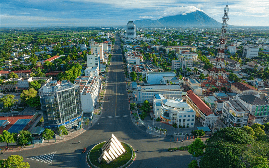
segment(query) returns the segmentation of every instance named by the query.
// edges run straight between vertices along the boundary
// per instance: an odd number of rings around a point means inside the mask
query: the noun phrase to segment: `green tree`
[[[194,142],[190,145],[189,144],[188,151],[188,152],[194,156],[194,157],[198,157],[203,155],[205,147],[206,147],[205,145],[200,138],[196,138]]]
[[[8,74],[8,78],[10,79],[11,78],[19,78],[19,77],[16,73],[12,72]]]
[[[23,130],[19,132],[17,140],[17,144],[21,146],[23,146],[29,143],[30,142],[32,142],[32,135],[29,131],[25,131]]]
[[[23,157],[18,155],[11,155],[5,160],[0,160],[0,166],[3,168],[30,168],[30,166],[28,162],[23,162]]]
[[[4,107],[4,108],[8,108],[13,106],[17,101],[18,103],[18,100],[14,99],[16,97],[13,95],[7,94],[9,95],[6,95],[1,98],[0,97],[0,102],[2,102]]]
[[[199,78],[203,80],[204,78],[205,80],[205,77],[203,73],[201,73],[199,77]]]
[[[149,113],[150,111],[150,102],[149,104],[148,100],[145,100],[143,103],[142,108],[140,108],[144,111],[142,112]]]
[[[188,168],[199,168],[197,160],[193,160],[188,164]]]
[[[65,126],[61,125],[63,126],[58,127],[58,131],[59,133],[64,135],[68,135],[68,132]],[[61,136],[61,135],[60,134],[60,136]]]
[[[137,79],[137,75],[135,71],[132,71],[130,74],[130,75],[132,79],[132,81],[136,81]]]
[[[51,129],[47,129],[47,127],[42,134],[42,138],[44,138],[44,139],[49,141],[49,140],[53,138],[54,134],[54,133]]]
[[[243,128],[242,126],[242,130],[246,131],[247,133],[248,134],[252,136],[253,138],[255,133],[253,130],[254,129],[248,126],[244,126]]]
[[[268,122],[264,124],[265,128],[264,126],[264,131],[268,132],[269,130],[269,122]]]
[[[31,107],[39,107],[40,105],[40,98],[37,93],[39,93],[33,88],[28,89],[30,90],[23,90],[23,91],[20,96],[21,99],[23,103],[25,103]]]
[[[41,88],[41,84],[37,81],[31,81],[33,82],[29,82],[29,88],[34,88],[35,90],[39,90]]]
[[[8,144],[11,143],[15,142],[14,139],[13,135],[6,130],[4,130],[0,137],[0,141],[3,142],[7,143],[7,148],[8,146]]]

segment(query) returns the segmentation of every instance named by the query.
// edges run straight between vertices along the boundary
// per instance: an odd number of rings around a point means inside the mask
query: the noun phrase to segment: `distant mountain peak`
[[[220,27],[221,25],[221,23],[217,22],[217,21],[210,17],[202,11],[200,10],[196,10],[189,13],[184,13],[171,16],[166,16],[161,18],[157,20],[145,19],[140,20],[136,20],[135,23],[137,27]]]

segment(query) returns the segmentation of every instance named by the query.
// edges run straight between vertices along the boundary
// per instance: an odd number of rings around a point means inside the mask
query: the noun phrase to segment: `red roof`
[[[256,88],[248,84],[242,82],[238,82],[231,84],[241,91],[250,90],[258,90]]]
[[[54,71],[52,72],[47,73],[44,75],[49,76],[56,76],[63,71]]]
[[[187,93],[189,95],[187,95],[200,110],[201,112],[207,116],[211,114],[213,114],[213,113],[210,108],[206,105],[207,104],[198,97],[200,96],[198,96],[195,94],[194,94],[192,90],[191,90],[187,91]]]
[[[54,60],[55,59],[59,58],[61,56],[54,56],[50,58],[44,61],[44,62],[49,61],[50,62]]]
[[[32,119],[33,115],[17,115],[19,116],[15,116],[11,117],[12,116],[6,117],[2,117],[1,115],[0,120],[8,120],[10,122],[9,125],[8,124],[5,128],[1,127],[0,128],[0,133],[1,135],[3,131],[6,130],[7,130],[13,126],[11,125],[13,125],[20,119]]]
[[[1,69],[0,74],[9,74],[9,71],[6,71],[2,70]]]
[[[18,73],[31,73],[31,70],[21,70],[17,71],[13,71],[11,72]]]

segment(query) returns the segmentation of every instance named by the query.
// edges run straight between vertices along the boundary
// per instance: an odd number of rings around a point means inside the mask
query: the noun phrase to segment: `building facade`
[[[154,96],[153,105],[154,117],[156,118],[160,118],[164,121],[170,124],[177,124],[177,126],[186,127],[194,127],[195,121],[195,112],[185,101],[184,103],[182,99],[167,99],[162,95],[158,94]]]
[[[242,56],[246,58],[251,58],[258,57],[259,48],[255,46],[247,45],[248,46],[244,46],[243,51],[243,52]]]
[[[146,100],[147,100],[151,103],[153,103],[154,96],[157,94],[161,94],[168,98],[182,98],[183,93],[183,89],[178,85],[158,85],[140,86],[138,85],[136,90],[133,91],[134,96],[137,103],[142,103]]]
[[[81,100],[80,91],[79,87],[74,85],[71,83],[67,81],[58,82],[56,81],[52,81],[40,88],[39,93],[41,105],[41,109],[43,112],[44,122],[47,127],[58,127],[62,125],[64,125],[67,127],[78,126],[80,122],[76,122],[81,120],[82,113],[81,104]]]
[[[127,39],[135,39],[136,37],[136,26],[133,21],[129,21],[127,24],[127,33],[126,31],[127,35]]]

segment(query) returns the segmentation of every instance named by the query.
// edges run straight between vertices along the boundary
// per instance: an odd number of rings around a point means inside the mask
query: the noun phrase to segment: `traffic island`
[[[87,154],[87,162],[90,167],[95,168],[122,168],[127,167],[132,164],[135,159],[135,152],[132,147],[128,144],[124,142],[120,142],[118,141],[121,145],[117,145],[116,141],[112,140],[114,139],[112,137],[109,141],[102,142],[94,146]],[[124,149],[124,153],[123,153],[119,155],[118,156],[119,152],[115,147],[116,146],[123,149]],[[112,145],[116,144],[115,146]]]

